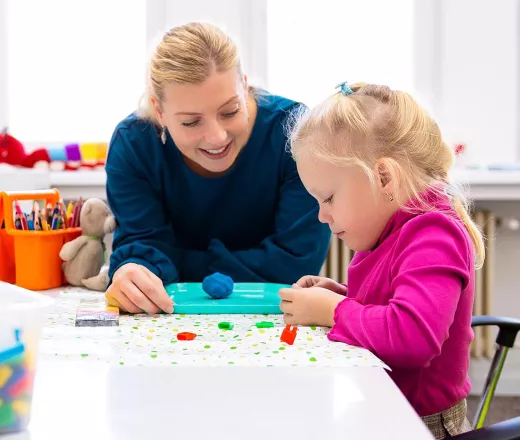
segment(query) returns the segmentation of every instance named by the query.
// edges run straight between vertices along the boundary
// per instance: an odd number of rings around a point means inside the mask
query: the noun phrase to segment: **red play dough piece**
[[[189,332],[182,332],[177,334],[177,339],[180,340],[191,340],[195,339],[197,335],[193,333]]]
[[[286,325],[286,326],[282,332],[280,339],[282,343],[283,342],[284,342],[290,345],[293,345],[295,340],[297,331],[297,327],[295,326],[291,327],[290,325]]]

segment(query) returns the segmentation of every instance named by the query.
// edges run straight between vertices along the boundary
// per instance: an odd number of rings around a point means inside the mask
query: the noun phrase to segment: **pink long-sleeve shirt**
[[[391,368],[390,376],[420,416],[434,414],[449,408],[467,396],[471,386],[468,374],[469,364],[469,347],[474,335],[471,327],[474,293],[474,250],[470,235],[445,198],[435,195],[429,201],[436,207],[433,211],[409,213],[399,209],[389,221],[375,248],[370,251],[356,253],[348,269],[348,297],[337,306],[334,318],[335,323],[328,336],[332,340],[363,347],[371,351]]]

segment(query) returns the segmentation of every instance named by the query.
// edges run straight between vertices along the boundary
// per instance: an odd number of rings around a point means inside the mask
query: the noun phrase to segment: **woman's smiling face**
[[[220,174],[231,168],[248,139],[252,128],[250,110],[256,111],[256,103],[248,92],[246,79],[240,76],[235,68],[224,72],[213,72],[204,82],[197,84],[169,84],[164,91],[164,98],[160,105],[155,105],[157,118],[161,124],[167,128],[174,142],[192,169],[199,174]]]

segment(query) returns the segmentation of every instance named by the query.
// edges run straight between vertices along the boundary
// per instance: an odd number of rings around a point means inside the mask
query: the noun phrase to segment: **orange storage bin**
[[[44,200],[45,204],[50,203],[54,206],[61,199],[58,190],[45,190],[28,193],[22,192],[0,192],[0,223],[4,222],[5,228],[0,230],[0,280],[31,290],[44,290],[58,287],[66,283],[61,266],[62,262],[59,254],[63,244],[81,235],[81,227],[46,231],[20,230],[15,228],[13,217],[13,205],[14,201],[33,200]]]

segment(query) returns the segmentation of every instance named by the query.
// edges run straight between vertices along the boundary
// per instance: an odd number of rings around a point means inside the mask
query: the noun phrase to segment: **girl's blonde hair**
[[[449,196],[453,207],[465,226],[474,244],[476,268],[482,266],[485,254],[484,240],[481,232],[471,218],[469,212],[469,203],[447,176],[454,160],[454,152],[443,140],[439,127],[430,115],[408,93],[392,90],[386,86],[367,84],[357,84],[350,86],[352,92],[346,96],[342,92],[338,92],[310,111],[300,114],[291,130],[291,148],[293,156],[297,161],[304,156],[318,158],[338,166],[356,166],[363,170],[374,186],[377,178],[375,171],[377,163],[383,165],[388,177],[394,182],[397,198],[401,193],[403,200],[396,200],[406,209],[433,209],[421,195],[427,188]]]
[[[140,110],[140,115],[144,118],[157,123],[152,97],[160,104],[164,98],[164,90],[167,85],[172,83],[181,84],[194,84],[201,83],[205,80],[214,72],[223,72],[235,67],[239,75],[243,76],[242,68],[237,46],[232,39],[219,28],[213,25],[205,23],[194,22],[175,27],[165,34],[152,55],[148,70],[147,89]]]

